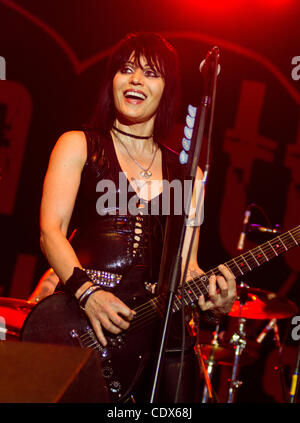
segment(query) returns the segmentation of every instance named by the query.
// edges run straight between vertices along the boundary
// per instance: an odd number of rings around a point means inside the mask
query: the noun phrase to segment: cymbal
[[[274,319],[284,319],[289,318],[298,313],[298,307],[291,301],[285,298],[279,296],[275,293],[263,290],[257,288],[237,287],[238,298],[235,302],[229,314],[232,317],[239,317],[249,319],[267,320]]]
[[[15,309],[20,309],[24,308],[27,309],[31,309],[36,305],[35,303],[20,299],[5,297],[0,297],[0,307],[5,307]]]
[[[201,344],[201,350],[204,360],[208,360],[211,357],[212,360],[219,365],[228,366],[232,366],[234,362],[235,348],[232,346],[214,346],[210,344]],[[248,365],[253,363],[258,357],[258,349],[249,349],[246,345],[246,349],[241,353],[239,360],[239,365]],[[213,353],[213,356],[210,355]]]

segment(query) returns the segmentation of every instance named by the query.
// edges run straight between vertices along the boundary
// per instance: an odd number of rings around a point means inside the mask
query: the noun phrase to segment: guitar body
[[[59,292],[47,297],[35,306],[26,319],[21,331],[21,341],[53,344],[87,348],[92,348],[97,352],[101,362],[102,374],[112,402],[126,402],[134,394],[134,390],[148,361],[149,352],[152,346],[156,325],[147,326],[130,333],[123,332],[119,335],[105,334],[109,344],[105,348],[98,342],[85,314],[78,305],[77,301],[66,293]]]

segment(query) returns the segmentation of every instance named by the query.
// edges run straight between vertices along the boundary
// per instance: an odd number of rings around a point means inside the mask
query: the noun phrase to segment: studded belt
[[[87,269],[83,269],[94,283],[105,287],[113,288],[119,284],[122,277],[122,275],[117,274],[99,270]]]

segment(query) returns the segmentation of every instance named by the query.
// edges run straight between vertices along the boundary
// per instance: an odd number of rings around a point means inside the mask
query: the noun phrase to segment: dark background
[[[161,32],[177,49],[180,57],[182,78],[182,99],[177,128],[168,145],[179,150],[183,124],[188,104],[198,105],[201,94],[202,82],[198,69],[209,48],[217,44],[221,51],[221,72],[218,79],[217,100],[214,123],[212,155],[199,251],[199,265],[206,270],[238,254],[236,247],[246,206],[253,201],[261,207],[268,219],[255,209],[251,216],[251,223],[279,225],[284,232],[299,224],[300,204],[300,127],[299,123],[300,81],[292,79],[292,58],[300,55],[299,2],[295,0],[211,1],[192,0],[111,1],[89,0],[30,0],[16,1],[0,0],[0,55],[6,59],[6,81],[0,81],[0,141],[1,161],[0,200],[1,258],[0,295],[6,297],[27,298],[48,266],[39,249],[39,208],[43,180],[50,153],[58,137],[65,131],[77,128],[88,120],[96,103],[107,56],[112,46],[128,32],[143,30]],[[274,292],[280,291],[299,306],[300,259],[298,248],[251,273],[244,281],[251,286]],[[274,343],[269,335],[260,354],[255,375],[243,368],[245,382],[240,393],[239,401],[272,401],[279,398],[268,390],[262,381],[267,372],[266,361],[274,351]],[[281,334],[294,353],[295,346],[289,332],[289,321],[280,321]],[[268,321],[249,321],[248,325],[254,338]],[[248,237],[245,249],[251,248],[266,239],[262,237]],[[15,160],[14,145],[18,150],[25,149],[18,168]],[[15,189],[11,186],[10,176],[19,172]],[[25,131],[21,131],[18,119],[24,115]],[[294,356],[288,355],[286,365],[293,367]]]

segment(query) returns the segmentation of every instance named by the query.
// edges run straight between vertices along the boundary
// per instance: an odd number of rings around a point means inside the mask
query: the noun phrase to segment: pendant
[[[152,176],[152,172],[150,171],[141,171],[140,174],[141,176],[147,179],[151,177]]]

